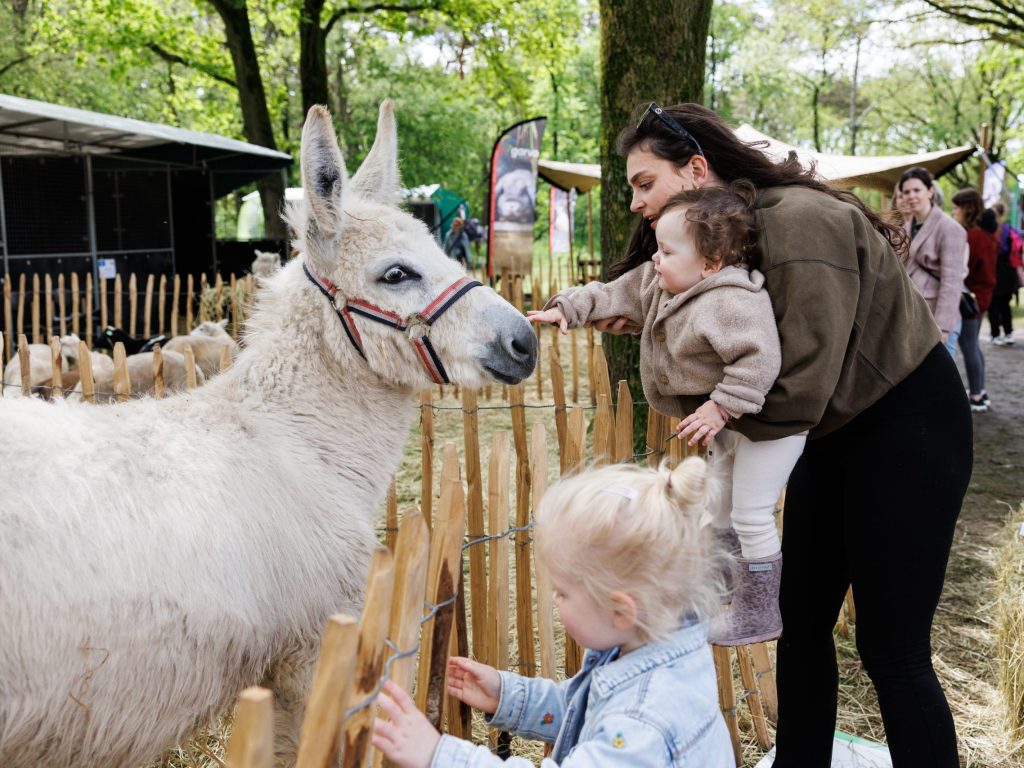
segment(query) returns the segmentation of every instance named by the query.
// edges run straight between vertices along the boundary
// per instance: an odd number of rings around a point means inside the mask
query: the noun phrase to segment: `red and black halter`
[[[429,339],[430,330],[434,322],[460,298],[473,288],[481,286],[480,282],[469,277],[463,277],[450,285],[421,311],[404,318],[361,299],[349,299],[339,306],[337,294],[339,289],[303,261],[303,268],[307,277],[330,301],[349,339],[362,358],[366,360],[361,338],[352,316],[358,315],[392,327],[406,334],[424,366],[434,382],[440,384],[450,383],[442,363]]]

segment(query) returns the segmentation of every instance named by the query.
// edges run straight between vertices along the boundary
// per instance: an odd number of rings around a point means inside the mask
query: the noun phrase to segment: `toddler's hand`
[[[372,740],[373,746],[399,768],[429,768],[440,737],[438,732],[401,687],[389,680],[384,684],[382,693],[376,701],[390,720],[375,720]]]
[[[545,310],[531,310],[527,311],[527,317],[530,322],[537,323],[547,323],[557,325],[563,335],[567,335],[568,331],[567,321],[561,310],[555,307]]]
[[[688,441],[688,445],[696,445],[703,439],[704,445],[710,445],[714,437],[723,428],[730,418],[729,414],[713,401],[709,400],[676,425],[680,440],[685,440],[687,436],[692,434],[692,438]]]
[[[501,690],[500,674],[492,667],[464,657],[450,657],[448,664],[448,693],[473,708],[492,715],[498,708]]]

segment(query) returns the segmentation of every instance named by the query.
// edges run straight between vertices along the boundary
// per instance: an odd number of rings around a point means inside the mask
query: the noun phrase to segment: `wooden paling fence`
[[[54,335],[78,334],[91,348],[93,333],[110,325],[120,328],[134,337],[148,338],[153,335],[188,333],[196,322],[227,319],[232,335],[237,336],[247,315],[254,287],[252,275],[230,275],[226,280],[219,274],[215,275],[212,284],[208,283],[206,274],[195,275],[128,275],[126,282],[119,273],[112,281],[101,277],[94,286],[93,274],[22,274],[15,278],[8,274],[3,278],[5,355],[9,359],[12,353],[11,342],[24,334],[34,343],[40,343]]]

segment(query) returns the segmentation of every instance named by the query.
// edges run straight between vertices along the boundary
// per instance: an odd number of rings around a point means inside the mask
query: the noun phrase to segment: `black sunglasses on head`
[[[673,118],[656,102],[652,101],[648,106],[641,116],[635,128],[639,131],[642,125],[649,114],[653,113],[676,134],[693,145],[697,154],[703,157],[704,153],[699,143],[693,135],[688,131],[677,121]]]

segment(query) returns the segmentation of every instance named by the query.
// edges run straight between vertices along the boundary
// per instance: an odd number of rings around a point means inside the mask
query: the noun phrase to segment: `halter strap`
[[[431,327],[454,303],[472,289],[483,285],[471,277],[463,277],[447,287],[423,310],[404,318],[364,300],[356,298],[347,300],[343,305],[338,305],[338,289],[328,279],[314,271],[307,263],[303,261],[303,270],[307,277],[331,303],[350,341],[365,362],[366,358],[360,334],[352,316],[357,315],[389,326],[406,334],[425,369],[436,384],[450,384],[447,373],[429,338]]]

